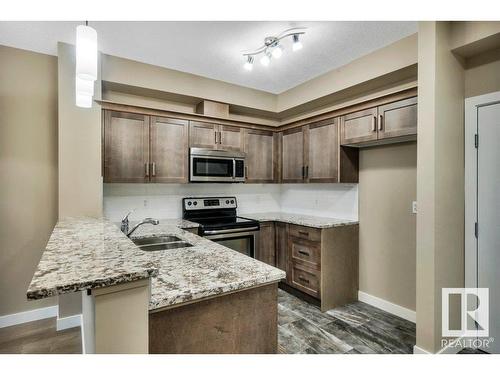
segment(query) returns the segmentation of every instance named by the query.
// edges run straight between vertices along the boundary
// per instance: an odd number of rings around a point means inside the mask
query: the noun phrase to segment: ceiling
[[[97,30],[99,50],[105,53],[253,88],[276,94],[280,93],[418,31],[416,22],[366,22],[360,21],[300,22],[166,22],[102,21],[89,23]],[[75,27],[82,22],[0,22],[0,44],[57,56],[57,41],[75,44]],[[244,60],[240,51],[256,48],[262,45],[264,37],[278,34],[288,27],[308,27],[302,39],[304,48],[297,52],[291,52],[291,40],[284,41],[285,51],[281,59],[272,61],[268,67],[261,66],[257,57],[252,73],[243,69]]]

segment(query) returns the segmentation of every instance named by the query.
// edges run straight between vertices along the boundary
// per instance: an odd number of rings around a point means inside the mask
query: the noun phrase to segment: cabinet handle
[[[219,130],[219,144],[222,144],[222,134]]]
[[[377,129],[376,126],[377,118],[378,117],[374,116],[372,118],[372,130],[374,133]]]
[[[154,161],[152,164],[152,177],[155,177],[156,175],[156,164]]]
[[[305,166],[303,166],[302,169],[302,179],[306,178],[305,177]]]
[[[309,179],[309,172],[308,174],[309,168],[309,166],[306,166],[305,176],[307,180],[308,177]]]
[[[148,177],[149,177],[149,163],[145,163],[145,176]]]
[[[299,280],[305,283],[309,284],[309,280],[301,276],[297,277],[299,278]]]
[[[217,144],[218,143],[217,138],[217,133],[219,132],[215,131],[214,134],[215,140],[215,144]]]
[[[381,131],[383,130],[383,115],[381,115],[383,114],[379,115],[379,123],[378,130]]]
[[[306,256],[310,256],[311,255],[307,252],[300,250],[299,249],[298,253]]]
[[[246,180],[248,177],[248,166],[245,166],[244,173],[246,174],[244,176]]]

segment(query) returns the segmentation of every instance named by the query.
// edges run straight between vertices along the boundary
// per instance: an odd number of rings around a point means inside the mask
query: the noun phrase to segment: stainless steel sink
[[[146,251],[155,251],[175,249],[181,248],[192,247],[193,245],[187,242],[176,236],[153,236],[149,237],[132,238],[132,240],[141,250]]]
[[[152,236],[150,237],[149,237],[132,238],[132,240],[136,245],[140,247],[146,245],[160,244],[173,242],[182,241],[179,237],[175,236]]]
[[[181,248],[192,247],[193,245],[184,241],[180,241],[178,242],[174,242],[158,244],[148,245],[139,246],[140,249],[144,251],[154,251],[167,250]]]

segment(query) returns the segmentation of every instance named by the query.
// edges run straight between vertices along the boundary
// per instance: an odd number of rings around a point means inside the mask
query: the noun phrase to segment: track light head
[[[292,49],[294,52],[299,50],[303,48],[303,46],[299,39],[299,34],[294,34],[293,37],[293,44]]]
[[[270,64],[271,58],[272,55],[267,51],[266,51],[260,60],[261,64],[264,66],[268,66]]]
[[[254,57],[252,56],[247,56],[247,60],[244,65],[244,69],[248,71],[251,71],[253,68]]]

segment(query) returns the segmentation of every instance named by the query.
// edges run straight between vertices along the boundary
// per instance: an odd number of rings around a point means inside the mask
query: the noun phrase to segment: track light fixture
[[[293,37],[293,42],[292,49],[294,52],[300,50],[303,46],[299,39],[300,35],[305,34],[306,28],[301,27],[299,28],[293,28],[285,30],[277,36],[269,36],[264,39],[264,45],[254,50],[248,51],[244,51],[243,55],[246,59],[244,66],[245,70],[252,71],[253,65],[254,57],[262,54],[260,61],[263,66],[268,66],[270,63],[272,58],[279,59],[283,54],[284,49],[281,43],[282,40],[288,37]]]

